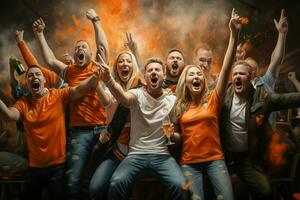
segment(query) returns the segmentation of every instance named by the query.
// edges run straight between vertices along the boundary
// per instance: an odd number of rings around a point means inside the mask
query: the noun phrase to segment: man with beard
[[[94,89],[89,90],[87,94],[81,98],[70,103],[70,123],[71,141],[67,163],[67,172],[68,181],[67,186],[70,199],[82,199],[81,185],[81,181],[85,165],[94,146],[97,142],[100,134],[107,131],[107,127],[105,123],[106,115],[96,91],[94,87]],[[45,25],[42,19],[38,19],[33,24],[33,29],[39,42],[44,57],[49,67],[63,78],[71,86],[76,86],[84,79],[90,76],[93,72],[96,66],[91,60],[92,58],[92,53],[89,44],[84,40],[77,41],[75,45],[74,57],[75,65],[67,65],[57,60],[47,43],[43,33]],[[98,52],[104,59],[106,63],[108,59],[108,46],[104,31],[103,30],[100,23],[100,19],[93,9],[89,9],[86,14],[88,19],[92,22],[95,30],[97,49]]]
[[[163,119],[171,115],[176,98],[175,96],[170,94],[162,89],[162,84],[165,77],[165,68],[161,59],[151,58],[145,65],[145,73],[144,75],[147,86],[130,90],[125,93],[121,86],[112,78],[109,66],[102,62],[101,71],[103,80],[115,98],[123,105],[130,108],[130,118],[132,122],[130,134],[129,149],[128,154],[115,171],[111,179],[109,194],[109,199],[121,200],[126,198],[130,190],[130,186],[142,171],[150,172],[154,172],[168,188],[171,194],[171,199],[186,199],[186,190],[184,189],[185,179],[179,167],[174,159],[170,155],[166,143],[166,138],[162,126]]]
[[[238,175],[241,180],[246,184],[253,198],[258,200],[263,199],[271,199],[271,188],[268,179],[265,175],[265,165],[267,149],[272,131],[268,118],[271,112],[277,110],[286,109],[292,107],[299,107],[300,103],[300,93],[276,94],[272,93],[268,93],[262,84],[256,86],[256,90],[251,82],[252,68],[246,61],[239,61],[235,63],[232,73],[232,83],[229,85],[221,114],[221,131],[222,141],[224,144],[223,148],[225,152],[225,157],[229,164],[229,168]]]
[[[213,59],[212,50],[207,46],[201,46],[201,47],[197,49],[193,59],[194,64],[199,66],[203,69],[205,76],[207,80],[207,86],[209,90],[215,89],[214,88],[216,84],[215,77],[213,77],[211,73],[212,57]]]
[[[167,58],[166,67],[166,78],[163,83],[162,88],[168,88],[174,93],[175,93],[177,82],[179,78],[184,67],[184,58],[182,52],[178,49],[171,49],[168,54]]]

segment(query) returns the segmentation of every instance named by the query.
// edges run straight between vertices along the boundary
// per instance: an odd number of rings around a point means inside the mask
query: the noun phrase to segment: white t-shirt
[[[131,119],[131,127],[129,147],[129,154],[169,154],[169,152],[166,143],[166,138],[163,132],[162,125],[162,121],[171,111],[175,103],[176,99],[174,95],[164,92],[160,97],[156,99],[149,95],[145,88],[140,88],[129,90],[137,99],[137,103],[136,103],[130,107]]]
[[[231,133],[227,141],[227,146],[229,151],[232,152],[238,152],[247,151],[248,149],[248,136],[246,128],[245,114],[246,110],[246,100],[245,102],[241,102],[239,98],[234,94],[230,114],[230,129],[232,130],[227,133]]]

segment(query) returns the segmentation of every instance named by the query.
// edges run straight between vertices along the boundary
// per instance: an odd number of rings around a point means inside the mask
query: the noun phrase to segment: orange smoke
[[[288,148],[288,145],[286,144],[282,144],[280,140],[280,136],[278,132],[274,132],[272,135],[271,142],[269,148],[269,162],[270,168],[273,173],[275,172],[279,172],[281,168],[286,162],[286,161],[284,158],[284,154]]]
[[[248,24],[249,23],[249,19],[246,17],[242,17],[241,19],[241,23],[244,25]]]
[[[220,10],[205,5],[195,4],[195,6],[187,4],[177,5],[178,7],[172,3],[160,2],[152,2],[148,5],[138,0],[91,0],[93,1],[84,3],[73,13],[65,14],[69,11],[62,7],[57,10],[56,19],[56,23],[54,31],[54,41],[58,47],[54,50],[58,57],[64,54],[66,48],[70,49],[69,54],[73,50],[73,46],[77,40],[82,39],[87,40],[94,51],[96,47],[95,42],[93,26],[91,22],[85,16],[87,8],[92,8],[97,12],[99,16],[108,41],[110,56],[110,64],[114,61],[116,54],[120,51],[125,50],[124,43],[126,38],[125,33],[128,32],[132,33],[133,40],[137,42],[139,51],[144,60],[150,57],[160,57],[164,60],[168,51],[173,48],[177,48],[182,50],[185,56],[186,64],[192,64],[194,50],[205,43],[212,47],[214,56],[213,61],[213,73],[219,72],[228,40],[229,33],[228,24],[230,12],[221,9],[224,5],[217,5]],[[248,18],[244,17],[243,22],[248,24]],[[185,8],[180,7],[185,5]]]

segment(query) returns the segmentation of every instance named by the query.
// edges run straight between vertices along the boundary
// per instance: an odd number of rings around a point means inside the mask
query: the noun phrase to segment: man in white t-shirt
[[[142,88],[134,89],[124,92],[121,86],[114,81],[109,72],[109,68],[106,64],[102,64],[102,68],[103,80],[115,98],[122,104],[130,108],[131,118],[131,127],[129,147],[129,154],[121,163],[112,176],[109,191],[109,199],[126,199],[127,195],[130,190],[130,186],[142,171],[151,172],[157,175],[170,191],[172,199],[186,199],[185,180],[180,168],[174,159],[170,155],[166,143],[166,137],[163,132],[162,125],[163,119],[170,114],[175,102],[176,97],[168,93],[162,89],[162,84],[165,77],[165,68],[162,61],[155,58],[148,60],[145,66],[145,79],[147,86]]]

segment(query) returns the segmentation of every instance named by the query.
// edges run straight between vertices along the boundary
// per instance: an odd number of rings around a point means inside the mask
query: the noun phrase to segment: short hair
[[[251,75],[252,74],[252,70],[253,70],[251,65],[249,64],[244,60],[238,60],[240,61],[236,61],[233,66],[233,68],[237,66],[238,65],[243,65],[247,66],[249,70],[249,74]]]
[[[146,73],[146,69],[149,64],[153,63],[157,63],[161,65],[164,73],[166,73],[166,69],[164,64],[162,60],[160,58],[152,57],[153,58],[149,58],[145,64],[144,66],[144,70]]]
[[[80,39],[76,41],[75,44],[75,45],[79,43],[79,42],[83,42],[87,43],[89,47],[91,47],[88,41],[83,39]]]
[[[202,49],[208,51],[212,51],[212,49],[209,45],[205,44],[202,45],[197,47],[194,51],[194,57],[198,56],[197,55],[199,50]]]
[[[41,69],[42,68],[36,65],[30,65],[27,69],[25,75],[26,78],[28,74],[28,71],[33,68],[37,68],[40,69],[41,72],[42,72],[42,73],[44,77],[44,74],[42,70]]]
[[[177,52],[181,54],[184,60],[184,56],[183,53],[180,49],[174,48],[172,48],[172,49],[168,51],[167,58],[169,55],[170,54],[173,52]]]

